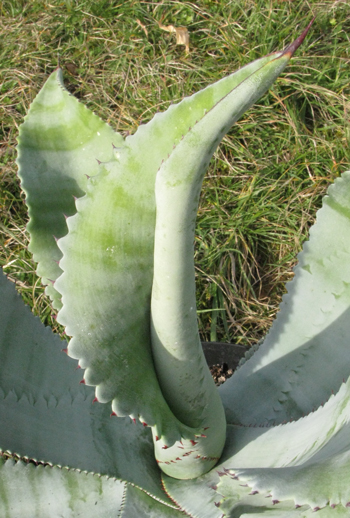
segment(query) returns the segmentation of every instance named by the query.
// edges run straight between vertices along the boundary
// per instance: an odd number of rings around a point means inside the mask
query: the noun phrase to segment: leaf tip
[[[283,55],[289,55],[291,58],[295,52],[303,42],[316,17],[317,16],[314,16],[306,28],[298,38],[283,50]]]

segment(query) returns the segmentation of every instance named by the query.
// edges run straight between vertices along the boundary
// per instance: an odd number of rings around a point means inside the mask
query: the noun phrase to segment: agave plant
[[[248,516],[308,517],[317,509],[323,517],[350,517],[350,316],[350,172],[345,173],[329,190],[280,309],[279,315],[262,345],[218,391],[206,366],[197,329],[193,252],[196,213],[203,175],[213,152],[228,129],[272,84],[303,40],[307,29],[290,47],[257,60],[160,114],[125,140],[63,89],[61,70],[54,71],[35,100],[20,130],[18,153],[19,173],[29,209],[30,248],[38,265],[38,272],[71,341],[62,355],[62,341],[24,306],[12,283],[0,275],[1,432],[0,497],[1,516],[8,518],[29,517],[181,517],[210,518]]]

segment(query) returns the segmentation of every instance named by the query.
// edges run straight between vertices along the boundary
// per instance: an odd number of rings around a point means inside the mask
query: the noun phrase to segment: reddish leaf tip
[[[291,58],[295,52],[303,42],[306,36],[316,17],[313,17],[313,18],[310,22],[306,28],[298,38],[283,50],[283,55],[289,54]]]

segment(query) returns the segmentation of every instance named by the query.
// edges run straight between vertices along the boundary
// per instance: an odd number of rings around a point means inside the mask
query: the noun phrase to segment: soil
[[[215,382],[216,386],[218,386],[224,383],[227,379],[231,377],[233,373],[234,372],[232,368],[229,369],[227,364],[223,363],[222,365],[218,364],[210,367],[210,371]]]

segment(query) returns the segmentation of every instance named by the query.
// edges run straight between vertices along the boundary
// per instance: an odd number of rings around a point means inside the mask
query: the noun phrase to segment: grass
[[[147,122],[154,114],[253,60],[290,43],[315,13],[317,18],[305,42],[275,85],[231,130],[215,154],[204,182],[198,220],[195,252],[200,330],[203,340],[228,341],[249,346],[260,339],[270,327],[285,289],[284,283],[293,277],[292,268],[328,185],[350,166],[350,68],[350,4],[346,1],[262,0],[139,1],[45,0],[4,0],[0,5],[0,157],[0,264],[17,285],[25,300],[46,323],[58,328],[27,249],[26,210],[16,174],[15,155],[16,135],[30,104],[50,73],[60,64],[63,69],[68,89],[116,130],[124,134],[133,133],[141,122]],[[188,27],[190,35],[190,52],[175,44],[175,36],[161,29],[158,24]]]

